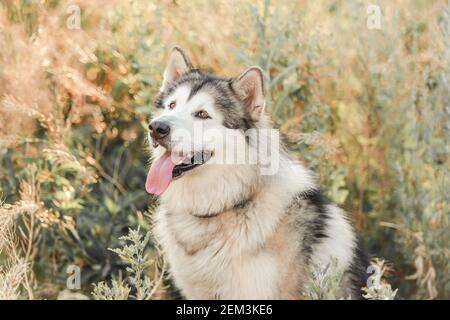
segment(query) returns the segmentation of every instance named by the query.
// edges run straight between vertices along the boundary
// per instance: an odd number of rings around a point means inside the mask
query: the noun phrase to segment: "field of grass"
[[[399,1],[352,1],[334,0],[312,1],[260,1],[76,0],[3,0],[0,7],[0,298],[12,299],[97,298],[111,297],[164,299],[172,297],[171,285],[164,281],[164,266],[150,237],[143,238],[151,229],[150,218],[157,201],[145,192],[144,186],[149,156],[146,139],[147,121],[153,110],[153,99],[159,88],[168,51],[175,43],[187,50],[197,66],[223,76],[236,76],[248,66],[259,65],[265,72],[267,87],[267,108],[295,156],[316,172],[327,195],[350,213],[372,256],[387,260],[387,279],[401,299],[450,299],[450,3],[443,1],[411,0]],[[80,289],[68,288],[69,271],[74,265],[81,269]],[[374,15],[372,3],[379,5],[381,21],[374,29],[370,22]],[[131,245],[115,252],[108,249],[123,247],[125,241]],[[127,236],[129,228],[141,230]],[[105,281],[94,288],[92,284]]]

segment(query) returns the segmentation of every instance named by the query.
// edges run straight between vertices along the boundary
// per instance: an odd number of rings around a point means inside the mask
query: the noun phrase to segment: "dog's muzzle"
[[[149,126],[148,126],[153,147],[158,147],[156,146],[161,145],[167,148],[168,143],[168,139],[170,132],[170,125],[163,121],[153,120],[155,121],[150,122]]]

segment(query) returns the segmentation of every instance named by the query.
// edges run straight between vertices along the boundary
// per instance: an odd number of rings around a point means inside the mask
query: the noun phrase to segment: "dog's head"
[[[260,128],[264,121],[262,116],[265,102],[264,93],[263,75],[261,69],[257,67],[251,67],[237,77],[227,79],[208,74],[194,68],[182,49],[175,47],[170,52],[160,92],[155,101],[155,105],[157,112],[149,124],[149,139],[153,148],[154,160],[147,178],[146,188],[149,193],[160,195],[165,191],[173,179],[197,174],[203,171],[204,164],[221,163],[226,165],[230,161],[234,161],[242,155],[242,147],[248,146],[249,140],[248,129]]]

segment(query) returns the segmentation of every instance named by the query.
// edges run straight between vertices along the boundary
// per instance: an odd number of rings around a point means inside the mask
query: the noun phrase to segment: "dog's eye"
[[[195,112],[195,117],[203,119],[209,119],[211,118],[207,112],[203,110],[202,110]]]
[[[176,105],[177,104],[173,101],[169,104],[169,108],[172,109],[174,109]]]

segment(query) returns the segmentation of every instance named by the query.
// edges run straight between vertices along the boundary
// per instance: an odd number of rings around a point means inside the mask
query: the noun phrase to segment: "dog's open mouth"
[[[197,152],[190,156],[182,156],[174,154],[167,150],[165,153],[153,161],[147,176],[146,183],[146,191],[153,194],[160,195],[167,189],[173,179],[177,178],[186,172],[206,163],[212,156],[212,152],[206,151]]]
[[[197,167],[206,163],[212,156],[212,152],[210,151],[200,151],[202,152],[197,152],[190,158],[188,158],[181,163],[175,166],[172,172],[172,178],[175,179],[179,177],[185,172],[189,171]]]

